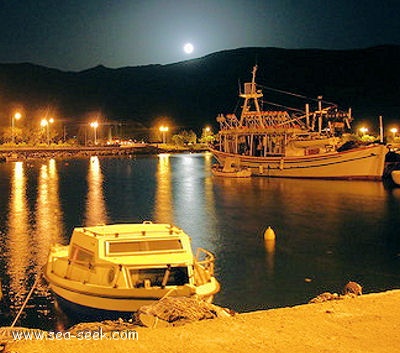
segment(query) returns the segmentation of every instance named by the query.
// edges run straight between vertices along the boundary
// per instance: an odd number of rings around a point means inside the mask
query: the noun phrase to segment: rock
[[[141,307],[136,314],[136,320],[142,325],[147,327],[172,326],[182,325],[189,322],[222,317],[233,316],[234,312],[203,301],[195,298],[179,297],[181,298],[166,297],[153,304]]]
[[[331,300],[336,300],[341,299],[339,295],[336,293],[325,292],[310,300],[309,303],[319,303]]]
[[[358,283],[349,281],[345,286],[343,290],[343,295],[339,295],[336,293],[325,292],[310,300],[309,303],[318,303],[327,301],[331,300],[335,300],[348,298],[352,298],[357,296],[362,295],[362,287]]]
[[[345,295],[351,295],[358,296],[362,295],[362,286],[355,282],[350,281],[344,286],[343,293]]]

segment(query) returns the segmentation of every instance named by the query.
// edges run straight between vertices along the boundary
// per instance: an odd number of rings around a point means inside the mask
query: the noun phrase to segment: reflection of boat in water
[[[382,177],[387,149],[383,145],[351,146],[350,141],[345,145],[343,137],[346,130],[350,130],[351,110],[347,112],[339,111],[336,106],[328,102],[323,102],[320,96],[317,101],[319,107],[311,113],[308,103],[304,111],[297,110],[291,114],[286,110],[273,111],[262,109],[264,103],[260,99],[263,95],[256,85],[255,76],[257,67],[254,67],[252,82],[244,84],[244,92],[239,95],[244,99],[242,111],[239,119],[233,114],[225,116],[219,115],[216,120],[220,123],[219,142],[210,149],[220,164],[224,164],[227,158],[238,158],[241,166],[250,168],[252,175],[272,177],[313,178],[342,179],[357,179],[380,180]]]
[[[181,297],[190,297],[195,296],[210,302],[219,290],[219,284],[214,276],[214,256],[209,252],[200,248],[194,257],[191,247],[189,237],[183,230],[171,225],[146,222],[142,224],[120,224],[79,228],[75,228],[69,246],[56,245],[51,249],[45,269],[45,277],[49,283],[51,289],[66,312],[72,315],[80,313],[81,317],[119,317],[136,311],[142,306],[166,296]]]
[[[226,158],[223,165],[217,164],[213,165],[211,169],[213,175],[222,177],[239,178],[243,178],[250,177],[251,175],[251,171],[246,167],[242,167],[240,166],[240,162],[238,158],[228,158],[230,157]]]
[[[391,172],[391,176],[394,183],[398,186],[400,186],[400,170],[394,170]]]

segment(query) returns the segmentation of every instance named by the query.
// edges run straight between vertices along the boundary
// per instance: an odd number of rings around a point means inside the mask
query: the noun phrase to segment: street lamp
[[[169,127],[167,126],[161,126],[159,129],[160,132],[162,132],[162,136],[163,144],[167,143],[166,142],[166,134],[169,130]]]
[[[97,121],[92,122],[90,124],[90,128],[91,126],[94,130],[94,144],[97,145],[97,129],[99,125]]]
[[[12,142],[14,145],[15,141],[15,136],[14,132],[15,120],[19,120],[22,116],[21,113],[17,112],[12,116],[11,121],[11,126]]]
[[[52,118],[48,119],[42,119],[41,121],[41,125],[44,129],[45,126],[47,133],[47,143],[48,147],[50,145],[49,130],[49,124],[54,123],[54,119]]]
[[[362,127],[359,129],[363,136],[368,132],[368,128],[364,127]]]
[[[392,128],[391,127],[390,132],[392,132],[393,136],[393,140],[395,140],[396,134],[398,131],[398,129],[396,128]]]

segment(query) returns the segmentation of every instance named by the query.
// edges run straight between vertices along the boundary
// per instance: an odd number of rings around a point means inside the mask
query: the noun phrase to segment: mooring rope
[[[42,274],[39,274],[36,279],[26,298],[13,322],[10,327],[12,328],[15,325],[26,306],[32,294],[38,283],[41,278]]]

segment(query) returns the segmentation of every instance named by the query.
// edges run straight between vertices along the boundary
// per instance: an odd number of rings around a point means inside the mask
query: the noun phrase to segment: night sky
[[[199,57],[222,50],[253,46],[262,47],[341,49],[362,48],[383,44],[400,44],[400,0],[266,0],[262,1],[228,0],[164,1],[146,0],[142,1],[126,0],[0,0],[0,63],[28,62],[64,70],[80,71],[101,64],[112,68],[152,64],[166,64]],[[188,42],[193,44],[194,50],[189,54],[184,52],[183,47]]]

